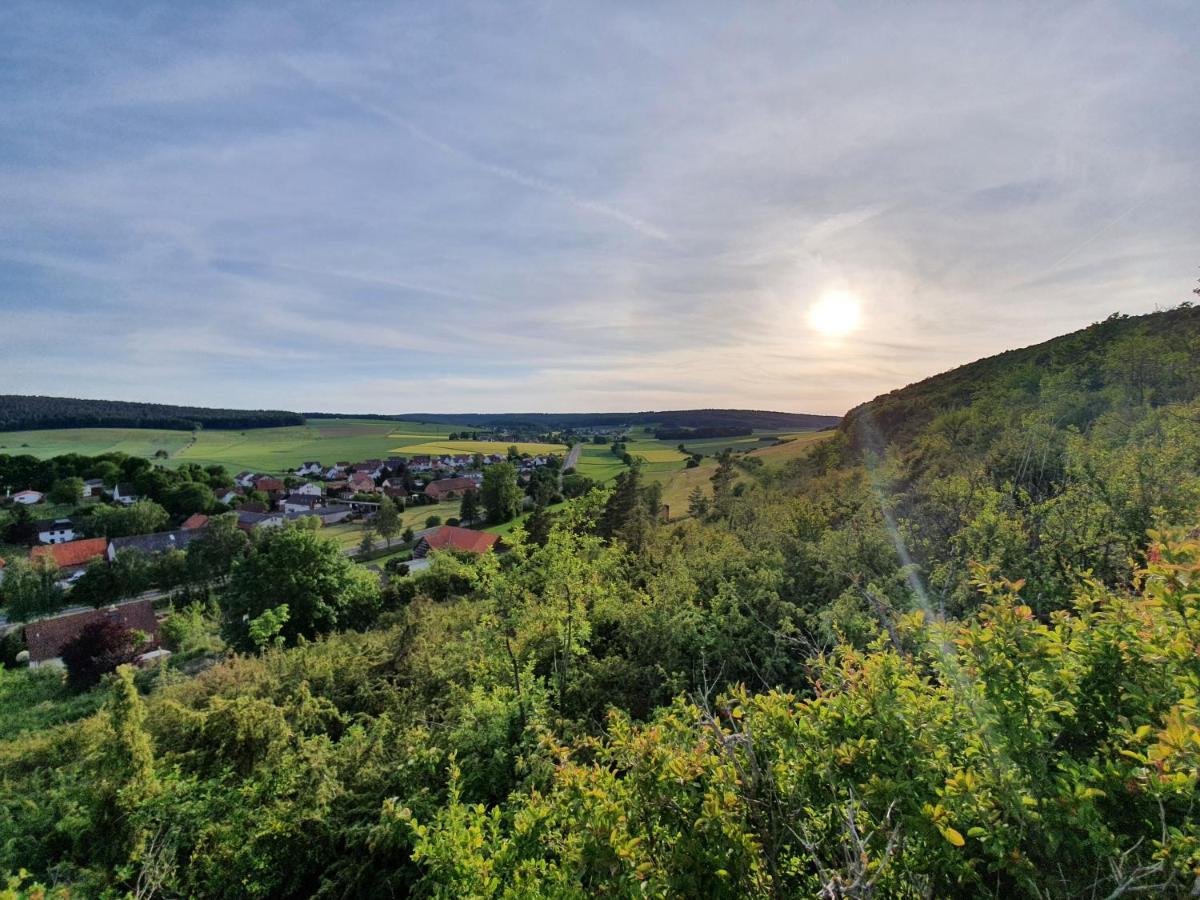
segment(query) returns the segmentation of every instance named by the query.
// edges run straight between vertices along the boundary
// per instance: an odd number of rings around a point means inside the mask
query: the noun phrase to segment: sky
[[[1141,313],[1189,300],[1200,268],[1200,3],[532,2],[68,3],[10,0],[0,6],[0,391],[234,407],[350,412],[593,411],[734,407],[830,414],[963,362],[1081,328],[1114,312]],[[814,329],[814,309],[858,308],[857,328]]]

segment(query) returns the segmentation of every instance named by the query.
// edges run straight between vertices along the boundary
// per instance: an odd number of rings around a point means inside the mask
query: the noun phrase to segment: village
[[[398,456],[349,462],[307,461],[280,476],[243,470],[232,477],[230,486],[214,488],[212,510],[188,515],[170,529],[111,537],[91,535],[87,516],[59,516],[33,521],[28,563],[53,576],[53,589],[59,592],[64,609],[22,624],[0,617],[0,633],[23,627],[28,664],[33,667],[59,662],[61,650],[87,626],[98,621],[109,621],[145,633],[141,664],[151,664],[169,654],[160,641],[159,625],[166,612],[154,612],[169,597],[170,585],[156,584],[132,597],[118,596],[96,608],[71,598],[75,588],[87,575],[130,559],[155,560],[173,551],[184,553],[205,535],[214,516],[234,516],[237,530],[249,535],[303,519],[321,529],[356,524],[357,532],[371,534],[378,523],[380,537],[388,539],[383,552],[387,567],[372,562],[380,555],[369,540],[343,547],[344,554],[375,572],[383,581],[422,570],[435,552],[482,554],[506,549],[498,535],[465,527],[483,522],[479,512],[467,522],[455,517],[428,516],[420,529],[405,527],[395,550],[391,539],[399,529],[394,523],[390,532],[382,524],[381,507],[393,515],[418,508],[439,508],[468,496],[464,509],[479,509],[474,501],[489,466],[509,462],[517,485],[527,487],[540,469],[551,467],[556,481],[563,460],[557,455],[521,455],[515,446],[507,453]],[[101,478],[84,479],[78,495],[80,503],[131,509],[149,498],[131,481],[117,481],[109,487]],[[26,488],[0,498],[6,507],[34,512],[52,502],[49,493]],[[0,557],[0,582],[5,577],[5,560]]]

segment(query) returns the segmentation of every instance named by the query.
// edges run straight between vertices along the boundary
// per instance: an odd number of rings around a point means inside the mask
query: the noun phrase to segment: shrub
[[[68,673],[68,683],[73,690],[81,691],[96,685],[104,675],[116,670],[119,665],[133,662],[137,657],[142,641],[135,632],[107,619],[103,619],[84,626],[78,635],[62,648],[61,657]]]

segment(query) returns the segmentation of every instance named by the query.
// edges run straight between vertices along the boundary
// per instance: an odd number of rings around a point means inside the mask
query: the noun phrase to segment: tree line
[[[59,428],[98,427],[151,428],[190,430],[201,428],[224,429],[252,429],[305,424],[304,416],[293,412],[270,410],[234,410],[119,401],[18,395],[0,395],[0,431],[14,431]]]

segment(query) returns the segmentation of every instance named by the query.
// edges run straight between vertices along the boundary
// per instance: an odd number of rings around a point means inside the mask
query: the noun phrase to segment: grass
[[[232,472],[249,470],[278,475],[311,459],[330,465],[340,460],[354,461],[413,453],[406,448],[445,439],[456,426],[397,421],[342,419],[312,419],[306,425],[264,429],[180,431],[153,429],[82,428],[0,433],[0,453],[27,454],[43,459],[70,452],[93,455],[117,451],[153,459],[160,449],[169,455],[163,464],[174,467],[186,462],[223,465]]]
[[[107,695],[106,688],[97,688],[77,696],[67,689],[62,668],[46,667],[38,670],[22,669],[8,670],[0,668],[0,740],[10,740],[25,733],[36,732],[91,715],[99,708]]]
[[[123,452],[129,455],[152,458],[159,449],[173,455],[191,442],[194,433],[186,431],[153,429],[77,428],[0,433],[0,453],[12,455],[29,454],[43,459],[68,453],[95,455],[110,452]]]
[[[827,439],[833,435],[833,431],[818,431],[814,432],[803,432],[781,435],[781,442],[751,451],[748,456],[761,459],[768,465],[785,463],[802,455],[815,443]]]
[[[601,483],[609,481],[625,468],[621,460],[616,456],[612,454],[608,445],[596,445],[588,444],[583,447],[575,472]]]
[[[447,455],[480,453],[485,454],[499,453],[504,455],[510,446],[514,446],[513,442],[493,441],[430,441],[426,435],[421,443],[393,448],[391,453],[402,455]],[[532,455],[557,454],[565,455],[567,448],[560,444],[555,444],[528,442],[515,442],[519,453]]]

